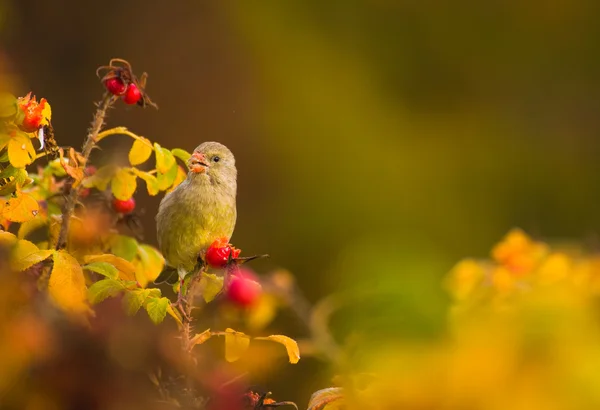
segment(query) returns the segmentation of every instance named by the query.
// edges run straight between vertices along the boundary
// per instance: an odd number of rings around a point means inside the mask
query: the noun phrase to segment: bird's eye
[[[213,162],[218,162],[220,161],[220,157],[219,156],[215,156],[212,158]]]

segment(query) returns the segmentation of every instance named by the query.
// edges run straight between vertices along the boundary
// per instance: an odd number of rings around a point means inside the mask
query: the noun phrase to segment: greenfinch
[[[228,148],[218,142],[204,142],[195,149],[188,162],[189,171],[186,179],[161,200],[156,218],[158,244],[168,266],[176,269],[181,279],[194,270],[200,258],[203,259],[207,249],[215,240],[222,239],[229,241],[234,230],[237,214],[236,208],[237,174],[234,156]]]

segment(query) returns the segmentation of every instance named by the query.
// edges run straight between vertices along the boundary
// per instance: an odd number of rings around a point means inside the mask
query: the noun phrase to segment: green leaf
[[[131,291],[126,293],[123,301],[125,308],[126,313],[131,316],[135,315],[141,307],[145,305],[150,298],[155,299],[160,298],[161,294],[160,290],[155,288],[150,289],[135,289]]]
[[[106,262],[94,262],[83,266],[84,269],[94,272],[111,279],[117,279],[119,272],[117,268],[111,264]]]
[[[122,168],[114,175],[111,181],[111,189],[113,194],[117,199],[122,200],[126,200],[130,199],[133,195],[137,187],[137,178],[135,174],[128,168]]]
[[[166,315],[168,306],[170,305],[170,301],[165,297],[160,298],[149,298],[145,306],[149,317],[156,324],[161,323],[164,319]]]
[[[148,160],[152,153],[153,148],[151,142],[147,139],[143,137],[139,137],[139,139],[136,139],[133,144],[128,156],[130,161],[131,165],[137,165],[143,163]]]
[[[126,260],[132,262],[138,252],[138,248],[139,244],[134,238],[128,236],[122,235],[116,235],[113,240],[111,244],[111,250],[113,254]]]
[[[199,286],[200,286],[202,296],[206,303],[211,302],[217,295],[223,287],[223,277],[220,277],[214,274],[210,274],[202,271],[202,277],[201,277]]]
[[[172,186],[175,181],[177,177],[178,171],[178,166],[176,163],[165,173],[157,172],[157,176],[158,186],[161,191],[166,190]]]
[[[99,281],[90,286],[88,290],[88,299],[92,304],[96,304],[110,297],[114,297],[131,287],[136,286],[136,282],[124,281],[113,279],[107,278]]]
[[[155,176],[147,172],[141,171],[134,168],[133,170],[136,175],[140,178],[145,181],[147,189],[149,195],[153,196],[158,194],[160,190],[158,180]]]
[[[175,157],[173,155],[169,150],[161,147],[158,143],[154,143],[155,154],[156,160],[156,167],[157,171],[163,174],[168,172],[176,163]]]
[[[184,150],[179,148],[176,148],[171,150],[172,154],[177,158],[181,159],[184,163],[188,163],[187,162],[191,156],[191,154]]]

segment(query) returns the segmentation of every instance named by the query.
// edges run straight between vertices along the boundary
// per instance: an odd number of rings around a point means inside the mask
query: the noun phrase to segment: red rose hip
[[[136,203],[135,202],[134,198],[133,197],[126,200],[120,200],[116,198],[113,201],[113,207],[116,212],[124,214],[128,214],[132,212],[135,208]]]
[[[106,88],[111,94],[119,96],[124,94],[128,88],[121,78],[117,77],[113,77],[108,79],[104,82]]]
[[[232,246],[226,239],[222,238],[213,242],[206,252],[205,256],[205,260],[211,267],[216,268],[222,268],[226,266],[230,256],[230,254],[232,259],[237,258],[240,254],[241,251]]]
[[[258,299],[261,294],[262,289],[259,283],[251,279],[252,276],[243,273],[239,273],[231,277],[231,280],[227,289],[226,296],[231,302],[242,307],[248,307],[254,304]]]
[[[127,104],[131,104],[129,105],[135,104],[140,100],[142,96],[141,92],[137,86],[133,83],[131,83],[127,88],[124,95],[122,97],[123,101]]]

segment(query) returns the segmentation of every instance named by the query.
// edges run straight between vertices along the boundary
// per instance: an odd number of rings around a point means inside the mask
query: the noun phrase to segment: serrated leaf
[[[185,163],[190,159],[191,155],[191,154],[184,150],[179,148],[175,148],[171,150],[172,154],[177,158],[178,158]]]
[[[209,328],[204,331],[193,336],[190,340],[191,345],[193,346],[202,344],[212,337],[213,335]]]
[[[111,181],[111,189],[113,194],[117,199],[122,200],[127,200],[132,197],[137,187],[137,176],[128,168],[121,168],[113,177]]]
[[[179,168],[177,164],[174,164],[171,169],[170,169],[165,173],[157,172],[157,178],[158,186],[161,191],[164,191],[170,188],[174,183],[177,177],[178,169]]]
[[[272,335],[265,337],[256,337],[255,340],[268,340],[276,342],[282,344],[286,349],[289,359],[290,363],[295,364],[300,360],[300,354],[298,345],[296,341],[286,336],[282,335]]]
[[[129,292],[127,292],[123,301],[125,308],[126,313],[131,316],[135,315],[141,307],[145,305],[149,298],[160,298],[161,294],[159,289],[153,288],[155,289],[135,289]]]
[[[149,298],[145,306],[149,317],[156,324],[161,323],[164,319],[166,315],[168,307],[170,303],[169,299],[163,297],[161,298]]]
[[[156,168],[158,172],[165,174],[174,166],[176,162],[175,158],[171,152],[167,149],[161,147],[158,143],[154,143],[154,147],[156,160]]]
[[[135,174],[140,178],[145,181],[147,189],[149,195],[154,196],[158,194],[160,190],[159,191],[159,186],[158,179],[153,175],[147,172],[144,172],[137,169],[134,169]]]
[[[137,240],[131,237],[123,235],[116,235],[113,239],[111,243],[111,252],[115,255],[124,259],[131,262],[135,257],[138,252],[138,244]]]
[[[89,311],[87,300],[85,281],[82,269],[76,259],[64,250],[60,250],[53,253],[54,265],[50,277],[48,287],[48,291],[51,297],[58,306],[65,310],[80,313]]]
[[[152,153],[153,149],[152,143],[147,139],[143,137],[140,137],[134,141],[131,149],[128,156],[130,161],[131,165],[137,165],[143,163],[148,160]]]
[[[155,280],[163,270],[165,263],[164,259],[158,250],[146,244],[137,247],[137,257],[138,263],[133,262],[136,267],[136,277],[141,286],[146,287],[147,283]]]
[[[83,180],[83,186],[90,188],[94,187],[99,190],[102,191],[106,190],[109,183],[112,179],[115,174],[118,170],[118,167],[112,165],[108,165],[98,169],[93,175],[88,177]]]
[[[242,332],[238,332],[228,327],[225,331],[226,332],[225,339],[225,357],[226,361],[231,362],[237,361],[245,352],[248,349],[250,341],[250,337]]]
[[[2,211],[2,217],[14,222],[25,222],[34,218],[39,212],[39,205],[36,199],[30,195],[17,190],[16,195],[9,199]]]
[[[223,287],[223,277],[220,277],[214,274],[210,274],[202,271],[202,274],[199,285],[200,287],[200,291],[205,302],[208,303],[212,301],[216,297]]]
[[[23,271],[40,262],[41,262],[51,256],[53,252],[52,250],[40,250],[36,245],[29,241],[25,240],[18,240],[12,250],[10,257],[10,263],[11,269],[18,272]]]
[[[10,163],[16,168],[23,168],[32,163],[36,156],[36,153],[30,138],[25,133],[18,131],[14,131],[8,143],[8,154]]]
[[[84,269],[94,272],[111,279],[117,279],[119,272],[117,268],[109,263],[105,262],[94,262],[83,266]]]
[[[333,388],[328,388],[320,390],[314,393],[310,398],[307,410],[325,410],[327,405],[327,410],[341,410],[344,404],[344,400],[343,389],[338,387]],[[332,406],[328,406],[333,403],[335,404]]]
[[[110,297],[114,297],[134,286],[136,286],[136,282],[124,281],[107,278],[94,283],[88,290],[88,298],[91,304],[97,304]]]
[[[128,261],[112,254],[104,254],[100,255],[89,255],[84,257],[84,260],[87,264],[95,262],[106,262],[111,264],[117,268],[119,272],[119,277],[124,280],[135,281],[135,267]]]

